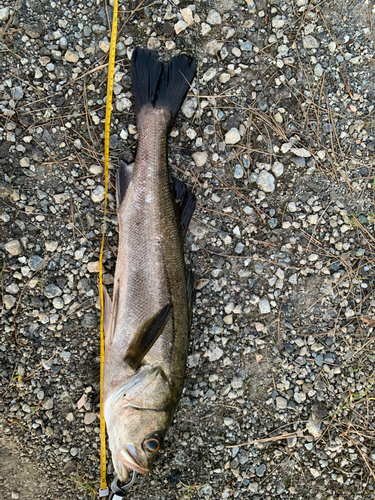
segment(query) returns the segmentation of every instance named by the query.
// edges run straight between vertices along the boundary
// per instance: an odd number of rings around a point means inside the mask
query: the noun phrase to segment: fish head
[[[139,473],[146,474],[150,471],[156,456],[163,443],[166,432],[173,416],[173,409],[171,405],[171,392],[169,383],[161,368],[143,367],[134,377],[118,388],[105,404],[105,414],[109,441],[114,467],[118,476],[121,481],[127,481],[129,476],[128,470],[131,469]]]
[[[146,474],[150,472],[157,453],[163,444],[165,433],[169,423],[169,416],[164,412],[159,412],[130,409],[121,416],[125,417],[118,438],[111,448],[114,467],[118,476],[121,481],[127,481],[129,477],[129,468],[141,474]]]

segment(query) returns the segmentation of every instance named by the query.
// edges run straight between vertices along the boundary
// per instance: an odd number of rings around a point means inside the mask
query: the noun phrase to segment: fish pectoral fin
[[[144,321],[135,333],[125,354],[124,361],[126,363],[136,371],[144,358],[150,350],[163,331],[171,315],[173,308],[173,304],[167,304],[157,313],[150,318]]]
[[[112,302],[107,291],[105,286],[103,286],[104,309],[104,319],[103,323],[104,333],[106,337],[108,337],[110,328],[111,318],[112,306]]]
[[[133,164],[127,165],[124,161],[120,160],[120,165],[117,173],[116,182],[116,191],[117,209],[119,210],[121,204],[125,196],[127,190],[132,178],[133,174]]]
[[[178,218],[180,224],[180,228],[182,239],[185,238],[190,221],[196,205],[196,198],[194,194],[184,182],[178,179],[174,178],[171,186],[172,196],[174,203],[176,214]]]

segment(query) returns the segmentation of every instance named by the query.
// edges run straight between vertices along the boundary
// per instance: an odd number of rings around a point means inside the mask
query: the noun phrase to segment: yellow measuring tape
[[[105,424],[103,402],[103,377],[104,355],[104,307],[103,284],[103,275],[102,271],[103,255],[105,236],[105,222],[107,211],[108,179],[109,155],[109,148],[110,128],[114,73],[117,29],[118,7],[118,0],[114,0],[113,9],[113,15],[108,67],[107,94],[106,106],[105,129],[105,146],[104,151],[105,157],[104,161],[105,169],[105,191],[104,214],[102,237],[99,264],[99,281],[101,308],[100,335],[100,436],[101,440],[100,457],[100,484],[99,497],[108,496],[108,492],[106,474],[106,445]]]

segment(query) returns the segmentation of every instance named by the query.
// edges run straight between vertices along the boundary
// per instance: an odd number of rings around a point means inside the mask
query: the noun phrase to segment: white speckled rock
[[[334,53],[336,49],[337,45],[336,42],[332,41],[328,44],[329,51],[332,53]]]
[[[292,147],[292,144],[290,143],[284,143],[283,145],[282,143],[281,149],[282,153],[286,154],[286,153],[290,151]]]
[[[275,161],[272,167],[272,171],[273,173],[276,177],[280,177],[283,173],[284,172],[284,168],[283,163]]]
[[[320,63],[319,63],[315,66],[314,71],[314,73],[316,77],[320,78],[323,75],[324,71],[324,70]]]
[[[177,35],[178,34],[184,30],[188,27],[188,25],[185,21],[181,20],[174,25],[174,29]]]
[[[103,169],[101,165],[94,164],[89,167],[90,174],[91,173],[95,175],[100,175],[103,171]]]
[[[244,176],[244,172],[242,166],[240,164],[236,164],[234,171],[234,178],[239,179],[240,179]]]
[[[204,36],[208,34],[211,30],[211,26],[210,25],[206,23],[202,23],[201,26],[201,32],[202,36]]]
[[[226,83],[231,78],[229,74],[228,73],[224,73],[220,75],[219,80],[222,83]]]
[[[10,309],[14,306],[16,302],[16,298],[14,296],[6,294],[3,298],[3,302],[6,309]]]
[[[67,50],[64,56],[64,59],[69,62],[73,63],[77,63],[79,59],[79,54],[70,50]]]
[[[21,167],[24,167],[25,168],[30,166],[30,162],[29,158],[25,157],[21,158],[19,163]]]
[[[99,261],[92,261],[87,263],[87,268],[88,272],[93,273],[98,273],[99,271]]]
[[[232,127],[225,135],[225,140],[226,144],[230,144],[229,145],[238,143],[241,139],[240,133],[237,128]]]
[[[108,53],[110,48],[110,42],[108,40],[104,40],[99,43],[99,47],[104,53]]]
[[[204,73],[203,78],[203,80],[207,82],[211,80],[216,74],[216,69],[214,68],[210,68]]]
[[[262,171],[261,171],[257,178],[256,182],[260,189],[265,192],[273,192],[275,188],[275,179],[273,175],[265,170],[264,170]]]
[[[273,27],[278,29],[283,27],[284,26],[286,21],[284,17],[282,16],[275,16],[272,20],[272,25]]]
[[[318,41],[315,37],[311,35],[306,35],[308,36],[304,36],[302,40],[303,46],[306,49],[314,49],[319,47],[319,45],[320,45]]]
[[[52,302],[54,307],[57,309],[62,309],[64,307],[64,303],[62,298],[58,297],[55,297]]]
[[[92,201],[96,203],[98,203],[104,200],[105,194],[105,190],[104,186],[98,185],[92,192],[91,197]]]
[[[175,42],[173,41],[166,41],[165,45],[167,50],[173,50],[176,46]]]
[[[125,97],[121,97],[121,98],[116,99],[115,103],[117,111],[122,112],[126,109],[127,109],[131,108],[132,104],[130,100],[129,99]]]
[[[191,9],[189,8],[191,7],[187,7],[182,9],[181,9],[180,13],[181,13],[183,20],[188,24],[186,25],[191,26],[193,23],[193,14]]]
[[[187,118],[192,118],[195,112],[196,106],[196,101],[193,99],[189,99],[185,101],[182,106],[181,111]]]
[[[5,7],[5,8],[0,9],[0,21],[4,21],[4,22],[8,20],[10,13],[10,9],[9,7]]]
[[[6,251],[10,254],[14,256],[20,255],[22,252],[22,246],[19,240],[11,240],[4,245]]]
[[[208,157],[207,152],[197,152],[193,154],[192,157],[196,166],[198,167],[202,167],[206,162]]]
[[[159,48],[160,48],[161,44],[160,40],[156,37],[150,37],[147,42],[147,48],[151,50],[155,50]]]
[[[293,148],[293,147],[289,150],[297,156],[306,158],[307,157],[311,157],[311,153],[307,150],[304,148]]]
[[[213,10],[210,10],[209,12],[206,20],[208,24],[212,25],[216,25],[221,24],[222,20],[221,16],[220,15],[217,11]]]
[[[209,358],[209,361],[212,362],[219,360],[223,355],[224,353],[222,349],[218,347],[213,348],[215,349],[206,352],[204,356]]]
[[[269,302],[267,299],[260,299],[258,304],[261,314],[267,314],[271,312],[271,310]]]
[[[86,413],[84,419],[84,423],[85,425],[89,425],[93,423],[96,419],[96,413],[90,412],[88,413]]]

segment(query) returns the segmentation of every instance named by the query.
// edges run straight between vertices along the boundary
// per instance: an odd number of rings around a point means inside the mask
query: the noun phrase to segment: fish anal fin
[[[185,183],[179,179],[173,178],[171,189],[175,207],[176,214],[179,221],[182,239],[184,239],[186,235],[188,227],[196,205],[196,199],[195,195]]]
[[[133,164],[128,165],[120,159],[120,165],[117,173],[116,182],[116,191],[117,209],[119,209],[122,202],[125,196],[127,190],[132,178],[133,174]]]
[[[150,350],[163,331],[172,312],[173,308],[173,304],[168,304],[159,310],[160,311],[142,323],[135,333],[129,345],[124,358],[124,362],[126,363],[135,370],[139,367],[143,359]]]

